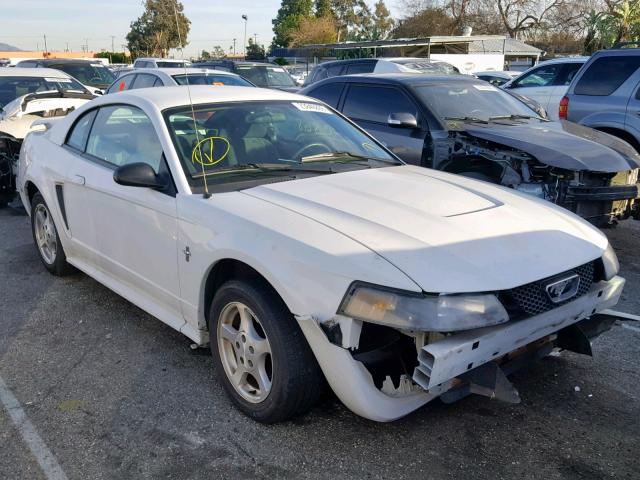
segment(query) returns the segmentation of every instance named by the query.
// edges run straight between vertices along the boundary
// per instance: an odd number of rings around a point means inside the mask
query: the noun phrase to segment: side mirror
[[[388,125],[392,127],[399,128],[418,128],[418,123],[416,118],[413,114],[407,113],[391,113],[388,118]]]
[[[151,166],[146,163],[139,162],[120,166],[114,172],[113,176],[115,183],[125,186],[151,188],[152,189],[161,190],[166,187],[166,183],[157,175]]]

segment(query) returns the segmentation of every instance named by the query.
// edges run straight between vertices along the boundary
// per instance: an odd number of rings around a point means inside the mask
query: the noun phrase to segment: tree
[[[319,18],[324,17],[333,17],[332,4],[332,0],[315,0],[315,16]]]
[[[301,21],[299,29],[292,33],[291,40],[291,46],[295,47],[312,44],[322,44],[335,42],[337,37],[336,32],[336,23],[332,16],[324,16],[322,17],[316,17],[306,18]]]
[[[200,55],[200,59],[205,60],[210,60],[211,58],[211,56],[209,52],[203,49]]]
[[[190,28],[190,22],[184,14],[184,8],[181,2],[177,0],[145,0],[144,4],[145,8],[143,14],[130,24],[130,31],[127,36],[129,50],[136,56],[144,55],[166,57],[170,48],[184,48],[187,44],[187,38]]]
[[[289,46],[293,32],[299,29],[301,21],[312,16],[313,4],[313,0],[282,0],[282,4],[277,14],[276,18],[272,20],[274,34],[273,46],[278,47],[285,47]]]
[[[369,38],[372,40],[380,40],[385,39],[388,37],[394,26],[395,22],[391,16],[391,14],[384,2],[384,0],[378,0],[374,6],[374,11],[372,20],[372,24],[370,27],[370,31]]]
[[[427,37],[437,35],[446,35],[450,33],[454,27],[454,22],[443,8],[436,8],[430,7],[414,13],[398,22],[395,28],[390,35],[395,38],[412,38]]]
[[[248,45],[246,49],[246,53],[245,55],[247,60],[258,61],[263,61],[266,57],[265,48],[262,46],[254,42],[253,38],[249,38]]]
[[[217,45],[216,45],[211,52],[211,58],[214,59],[221,59],[226,58],[226,54],[224,50],[221,46]]]
[[[367,4],[364,0],[332,0],[333,12],[336,19],[337,31],[337,41],[352,40],[358,40],[366,37],[366,32],[372,23],[372,14]]]

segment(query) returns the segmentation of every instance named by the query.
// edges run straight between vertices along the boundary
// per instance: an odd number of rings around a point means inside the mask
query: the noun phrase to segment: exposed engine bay
[[[0,132],[0,207],[3,207],[12,200],[15,194],[16,190],[15,178],[17,173],[19,153],[22,141],[13,137]]]
[[[566,208],[599,226],[615,223],[615,221],[633,217],[640,220],[640,196],[638,186],[638,168],[614,172],[601,172],[585,169],[573,170],[542,162],[525,151],[471,135],[464,131],[450,131],[447,138],[434,141],[432,162],[434,168],[500,184],[554,203]]]

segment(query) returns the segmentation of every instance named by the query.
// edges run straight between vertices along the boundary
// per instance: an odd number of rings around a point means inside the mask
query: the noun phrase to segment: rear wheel
[[[73,268],[66,262],[66,256],[58,235],[57,230],[49,209],[41,194],[37,192],[32,200],[31,207],[31,217],[32,233],[37,250],[46,269],[51,273],[58,276],[63,276],[73,272]]]
[[[239,409],[257,421],[271,423],[285,420],[310,409],[320,396],[324,383],[323,375],[295,319],[272,289],[261,281],[231,280],[220,287],[216,293],[212,303],[209,317],[210,345],[217,374],[228,394]]]

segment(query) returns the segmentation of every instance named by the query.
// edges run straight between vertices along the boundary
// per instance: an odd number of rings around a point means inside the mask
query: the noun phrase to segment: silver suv
[[[640,48],[615,48],[596,53],[587,61],[574,78],[565,97],[561,101],[559,109],[559,118],[568,120],[609,133],[626,141],[632,145],[640,152]]]

